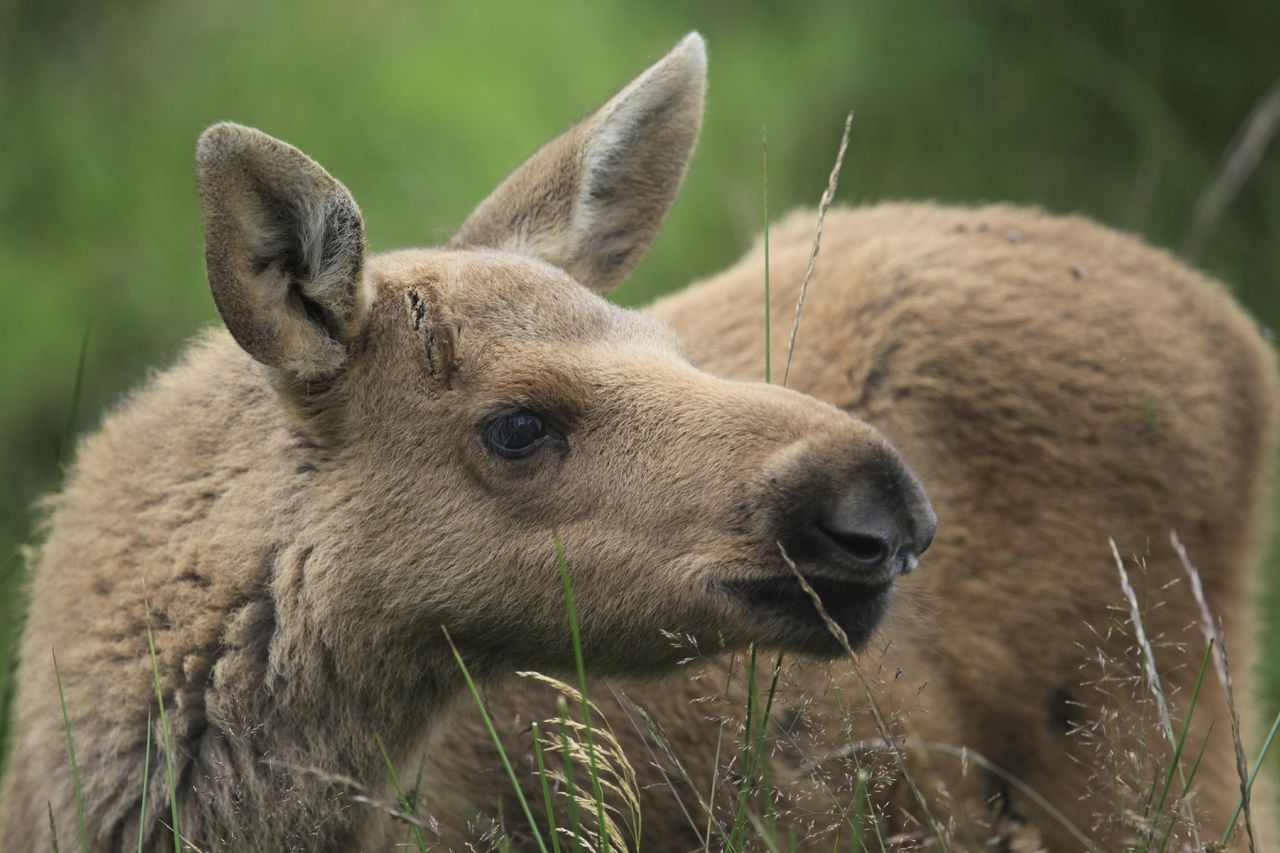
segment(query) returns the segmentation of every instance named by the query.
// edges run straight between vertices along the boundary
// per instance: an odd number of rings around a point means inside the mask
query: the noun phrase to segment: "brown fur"
[[[660,321],[613,307],[566,272],[601,292],[620,279],[650,242],[684,172],[700,119],[705,59],[701,38],[690,36],[657,65],[535,158],[483,204],[449,248],[365,257],[362,217],[346,188],[297,150],[250,128],[219,124],[203,134],[196,152],[210,285],[228,331],[204,335],[173,366],[130,397],[80,447],[35,562],[0,820],[6,850],[48,849],[51,819],[68,847],[76,845],[77,806],[50,651],[56,652],[78,764],[89,843],[93,850],[167,848],[171,791],[184,835],[201,849],[348,850],[378,848],[392,826],[384,812],[349,799],[345,778],[376,799],[395,799],[377,739],[404,780],[416,771],[427,741],[463,687],[441,627],[447,627],[473,672],[483,680],[517,667],[565,670],[573,661],[554,542],[562,538],[578,600],[588,665],[599,673],[659,671],[679,658],[660,628],[737,646],[754,639],[795,648],[830,649],[822,624],[746,606],[724,584],[788,577],[776,541],[883,509],[921,546],[931,536],[932,516],[917,484],[881,434],[830,406],[785,389],[716,378],[692,367]],[[560,431],[525,459],[504,459],[484,437],[512,409],[534,410]],[[869,630],[888,578],[869,581],[833,548],[803,564],[812,577],[849,586],[854,605],[872,608],[856,627]],[[161,706],[171,732],[174,753],[165,755]],[[149,792],[146,822],[138,827],[139,794]]]
[[[1250,617],[1269,504],[1267,483],[1275,449],[1277,384],[1274,353],[1221,286],[1137,240],[1085,220],[1005,206],[970,208],[888,203],[860,210],[831,210],[800,326],[790,385],[877,425],[895,442],[924,481],[941,519],[937,539],[918,572],[901,584],[879,645],[860,662],[902,735],[977,751],[1039,792],[1107,850],[1118,849],[1125,831],[1095,820],[1116,806],[1106,763],[1072,727],[1094,723],[1106,709],[1137,717],[1128,697],[1148,695],[1142,684],[1099,690],[1098,650],[1140,671],[1129,630],[1104,637],[1127,613],[1108,539],[1147,562],[1145,574],[1129,562],[1176,723],[1183,716],[1203,651],[1197,611],[1168,537],[1175,530],[1201,572],[1210,607],[1225,620],[1238,703],[1248,707],[1254,640]],[[774,711],[772,778],[782,786],[781,839],[794,832],[806,850],[848,846],[833,839],[854,792],[841,704],[854,707],[852,739],[876,737],[849,666],[791,659]],[[721,376],[744,378],[760,373],[764,253],[759,246],[732,269],[658,302],[651,312],[677,329],[699,365]],[[717,772],[741,771],[740,730],[745,699],[739,658],[737,682],[720,704],[703,704],[724,691],[724,661],[659,682],[613,683],[647,708],[674,743],[672,751],[705,797]],[[1021,793],[977,767],[939,753],[916,751],[909,766],[940,818],[959,817],[945,832],[955,846],[990,836],[991,806],[1028,826],[1050,850],[1079,850],[1081,845]],[[617,706],[607,684],[595,681],[593,689],[641,777],[644,849],[700,849],[706,812],[637,716]],[[456,818],[507,797],[506,826],[524,832],[500,777],[473,770],[494,765],[486,736],[461,737],[461,720],[452,741],[435,750],[426,807],[443,820],[447,845],[470,833]],[[1193,804],[1207,840],[1220,834],[1239,796],[1224,694],[1210,673],[1195,714],[1185,766],[1214,726],[1194,788]],[[812,240],[813,214],[802,211],[781,222],[770,234],[775,364],[783,352]],[[557,714],[549,691],[528,683],[488,697],[513,754],[529,750],[528,721]],[[914,800],[901,782],[877,795],[885,832],[924,835]],[[1109,747],[1153,755],[1152,770],[1170,754],[1148,715],[1142,731]],[[1254,806],[1261,832],[1272,804],[1260,796]],[[1260,733],[1245,713],[1249,755]],[[718,818],[731,826],[737,803],[726,803]],[[822,777],[838,792],[837,803],[813,781]],[[761,657],[761,680],[768,680],[770,655]],[[720,744],[720,717],[734,719]],[[677,807],[678,791],[694,827]]]

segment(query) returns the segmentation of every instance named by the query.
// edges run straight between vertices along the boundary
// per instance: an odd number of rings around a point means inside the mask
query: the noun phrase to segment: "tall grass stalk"
[[[153,718],[149,709],[148,712],[142,781],[141,801],[139,817],[137,848],[138,853],[143,853],[144,845],[150,771],[150,762],[152,737],[152,728]]]
[[[757,751],[761,757],[761,782],[765,796],[765,821],[771,831],[776,828],[775,804],[771,773],[771,764],[768,759],[767,728],[776,695],[785,653],[779,651],[775,660],[764,711],[758,730],[759,736]]]
[[[1141,611],[1136,594],[1115,542],[1112,538],[1109,543],[1118,570],[1121,587],[1129,607],[1130,621],[1134,629],[1136,639],[1141,649],[1147,685],[1154,698],[1164,733],[1169,744],[1177,746],[1178,740],[1175,736],[1167,702],[1160,682],[1152,645],[1146,633]],[[1189,801],[1183,801],[1183,806],[1190,826],[1196,850],[1201,848],[1198,828]],[[1175,760],[1173,768],[1185,788],[1188,784],[1184,769]]]
[[[73,736],[66,705],[60,671],[55,652],[51,650],[60,705],[64,726],[71,765],[76,799],[78,822],[82,851],[87,853],[88,849],[87,830],[84,813],[82,791],[79,775]]]
[[[763,223],[764,275],[764,383],[771,383],[771,302],[768,194],[768,173],[767,126],[762,131],[762,201]]]
[[[399,802],[405,813],[416,816],[415,806],[411,803],[403,790],[393,763],[383,741],[378,732],[374,732],[374,738],[388,771]],[[422,833],[421,828],[412,822],[410,825],[416,847],[420,851],[425,851],[427,847],[425,838]]]
[[[51,802],[47,801],[48,814],[52,853],[59,853],[60,849],[57,834],[56,826]]]
[[[562,695],[557,701],[559,716],[561,746],[568,797],[568,813],[573,852],[577,853],[581,846],[581,827],[577,804],[577,787],[574,776],[570,731],[566,701]]]
[[[1280,712],[1275,717],[1256,760],[1241,799],[1228,822],[1221,839],[1221,844],[1226,845],[1232,831],[1247,803],[1247,799],[1251,794],[1254,782],[1269,753],[1280,726]]]
[[[1196,777],[1216,721],[1211,720],[1194,763],[1188,775],[1188,785],[1183,789],[1181,797],[1185,798],[1189,793],[1189,788]],[[1171,812],[1168,819],[1168,823],[1159,848],[1159,853],[1164,853],[1172,836],[1173,828],[1177,818],[1176,812]]]
[[[1176,743],[1170,766],[1166,772],[1163,786],[1153,812],[1149,812],[1152,821],[1143,849],[1144,853],[1149,850],[1154,838],[1155,830],[1168,797],[1175,773],[1183,775],[1183,790],[1189,789],[1192,778],[1182,774],[1181,758],[1207,668],[1212,655],[1215,643],[1210,641],[1206,647],[1188,707]]]
[[[486,728],[497,750],[538,847],[541,853],[547,853],[547,848],[525,797],[521,786],[481,696],[447,628],[442,625],[442,631],[479,711]]]
[[[756,748],[755,709],[757,694],[756,678],[757,658],[757,648],[753,642],[749,647],[749,656],[746,670],[747,678],[747,697],[744,739],[742,747],[743,770],[741,787],[739,791],[733,831],[731,836],[730,849],[742,849],[745,845],[745,834],[748,821],[747,815],[750,796],[756,786],[756,761],[758,757]]]
[[[701,830],[687,808],[669,773],[662,765],[650,744],[650,739],[658,743],[672,762],[684,782],[700,800],[700,795],[682,764],[674,755],[669,743],[649,716],[624,693],[620,693],[614,685],[608,685],[615,702],[622,711],[647,753],[652,767],[658,770],[681,812],[698,839],[699,848],[704,847],[706,843]],[[649,728],[649,737],[638,726],[630,706],[634,707]]]
[[[555,820],[553,800],[547,775],[542,744],[542,735],[539,722],[535,721],[532,724],[532,732],[536,765],[541,786],[551,841],[554,853],[560,853],[560,848],[557,825]]]
[[[69,460],[69,454],[76,423],[80,399],[82,395],[83,384],[90,330],[90,323],[86,322],[82,335],[77,362],[77,366],[67,420],[64,429],[62,439],[58,447],[58,471],[62,471]]]
[[[148,644],[153,673],[153,681],[159,709],[160,721],[165,752],[169,800],[172,821],[171,826],[173,837],[175,853],[181,853],[181,837],[178,812],[176,801],[176,780],[174,766],[173,751],[161,683],[152,630],[148,626]]]
[[[1239,714],[1236,707],[1224,628],[1219,620],[1215,621],[1206,600],[1200,575],[1175,531],[1170,531],[1170,541],[1188,578],[1193,596],[1200,613],[1201,630],[1207,642],[1215,641],[1214,658],[1216,673],[1224,691],[1231,728],[1232,741],[1243,812],[1246,837],[1250,851],[1256,850],[1256,841],[1253,828],[1248,764],[1245,755]],[[1227,828],[1228,833],[1236,821],[1234,816]]]
[[[841,139],[834,164],[826,187],[819,202],[813,242],[808,262],[797,300],[795,315],[789,339],[782,383],[785,387],[787,383],[805,299],[810,281],[815,269],[820,247],[825,216],[834,198],[849,141],[853,113],[849,112],[846,117]]]
[[[579,622],[568,571],[567,561],[561,540],[557,535],[555,539],[555,549],[570,626],[586,734],[593,796],[596,805],[601,853],[607,853],[610,849],[610,838],[605,816],[605,805],[599,777],[598,763],[587,688],[587,682]]]

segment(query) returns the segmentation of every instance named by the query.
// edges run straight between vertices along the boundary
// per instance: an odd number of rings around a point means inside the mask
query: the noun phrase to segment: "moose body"
[[[210,287],[228,331],[204,335],[175,365],[135,393],[80,446],[34,562],[0,821],[5,850],[48,849],[53,831],[70,847],[81,833],[91,850],[166,849],[178,836],[198,850],[377,850],[392,826],[386,810],[349,797],[395,803],[391,768],[408,775],[464,686],[451,643],[482,680],[515,666],[564,671],[574,662],[555,542],[567,552],[588,666],[600,674],[663,670],[677,661],[662,628],[738,645],[752,640],[832,654],[829,632],[808,608],[781,608],[761,590],[800,592],[777,543],[785,542],[812,583],[839,598],[837,618],[857,640],[871,635],[893,582],[930,542],[936,521],[919,486],[884,436],[831,406],[778,387],[719,379],[694,368],[659,321],[609,305],[600,295],[622,280],[653,238],[682,178],[700,121],[706,62],[702,40],[694,34],[597,111],[545,147],[492,194],[445,247],[365,257],[362,216],[346,189],[300,151],[248,127],[216,124],[199,139],[196,160]]]
[[[1067,823],[1108,851],[1140,837],[1143,800],[1169,766],[1169,753],[1145,680],[1110,542],[1114,541],[1137,593],[1175,725],[1186,716],[1204,647],[1200,615],[1170,533],[1175,533],[1202,576],[1209,609],[1223,620],[1248,753],[1260,733],[1249,711],[1257,571],[1266,533],[1277,414],[1276,354],[1223,288],[1162,251],[1079,217],[1060,217],[1025,208],[887,204],[826,214],[818,263],[806,294],[788,384],[882,428],[922,478],[942,522],[920,571],[900,581],[879,638],[856,662],[903,745],[908,770],[877,774],[888,758],[852,666],[789,657],[778,684],[769,734],[777,845],[819,850],[848,847],[859,769],[871,771],[871,799],[883,838],[934,840],[904,775],[912,776],[948,846],[971,850],[1014,828],[1053,851],[1084,849]],[[747,688],[742,657],[697,664],[661,681],[594,683],[590,688],[639,775],[643,849],[684,850],[726,844],[738,812]],[[719,375],[748,379],[761,371],[765,255],[759,246],[733,268],[656,302],[650,312],[676,329],[698,365]],[[488,737],[464,719],[435,753],[425,801],[454,845],[484,822],[459,825],[456,815],[515,813],[506,778],[468,768],[497,766]],[[1196,705],[1183,762],[1205,745],[1190,804],[1206,841],[1222,833],[1240,797],[1226,698],[1211,668]],[[813,241],[814,213],[798,211],[769,232],[775,365],[785,351]],[[515,761],[531,749],[527,720],[556,718],[555,691],[519,681],[489,702]],[[1255,832],[1263,833],[1273,805],[1259,789],[1254,798]],[[760,655],[758,714],[771,678],[773,655]],[[1044,812],[1026,789],[1046,799],[1066,820]],[[657,737],[629,702],[645,709],[663,735]],[[725,801],[706,809],[717,778]],[[1132,779],[1135,761],[1150,778]],[[978,766],[983,757],[1006,775]],[[763,799],[750,807],[764,821]]]

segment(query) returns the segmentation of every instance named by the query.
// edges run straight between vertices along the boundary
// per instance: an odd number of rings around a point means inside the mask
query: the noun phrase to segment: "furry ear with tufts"
[[[224,122],[206,129],[196,145],[196,172],[204,222],[207,272],[215,302],[228,329],[242,348],[259,361],[280,370],[293,379],[306,382],[332,378],[344,368],[368,303],[364,278],[365,238],[360,210],[346,188],[300,150],[252,128]]]
[[[589,288],[604,294],[622,282],[652,242],[679,189],[700,128],[706,82],[706,49],[701,35],[691,32],[670,52],[592,114],[542,148],[511,175],[473,212],[449,245],[457,247],[491,247],[533,256],[559,266]]]

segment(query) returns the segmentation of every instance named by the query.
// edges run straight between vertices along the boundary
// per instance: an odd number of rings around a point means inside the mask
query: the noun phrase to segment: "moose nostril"
[[[881,565],[892,555],[889,543],[883,539],[872,535],[837,531],[823,525],[818,525],[821,532],[834,543],[853,561],[866,566],[873,567]]]

